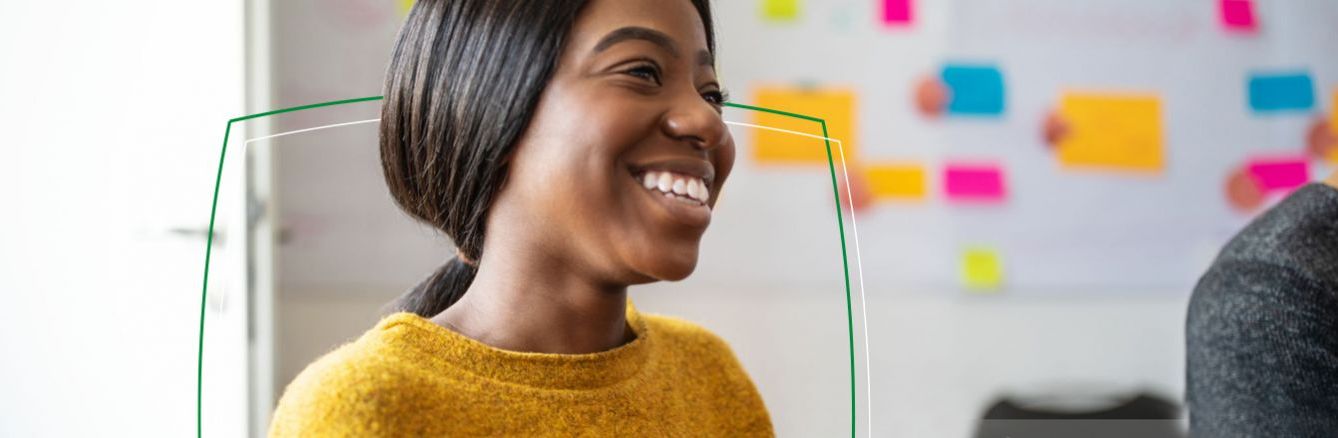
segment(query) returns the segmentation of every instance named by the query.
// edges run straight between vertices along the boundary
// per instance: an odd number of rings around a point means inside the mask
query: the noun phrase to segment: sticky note
[[[915,164],[879,164],[868,166],[865,171],[865,175],[874,198],[885,199],[922,199],[926,197],[926,172],[923,166]]]
[[[950,201],[959,202],[1002,202],[1006,196],[1006,187],[1003,172],[997,165],[989,164],[949,164],[945,166],[942,179],[946,196]]]
[[[1257,26],[1255,17],[1253,0],[1219,0],[1219,7],[1221,22],[1226,29],[1234,31],[1255,31]]]
[[[1329,123],[1329,126],[1335,136],[1338,137],[1338,92],[1335,92],[1332,99],[1331,112],[1331,119]],[[1338,148],[1332,148],[1327,160],[1333,163],[1338,163]]]
[[[818,118],[826,121],[828,138],[839,140],[847,162],[854,162],[858,156],[853,135],[855,131],[855,95],[851,90],[826,88],[774,87],[762,87],[755,90],[754,105],[764,108]],[[761,111],[753,111],[754,123],[766,128],[753,129],[752,157],[758,164],[796,164],[828,166],[827,144],[823,139],[822,126],[817,122],[800,118]],[[841,158],[837,142],[830,143],[832,161],[839,162]]]
[[[1247,166],[1248,171],[1260,188],[1267,192],[1288,192],[1305,184],[1310,181],[1309,162],[1307,157],[1261,157],[1250,160]]]
[[[891,26],[904,26],[913,23],[913,0],[883,0],[883,24]]]
[[[762,0],[761,11],[762,18],[766,21],[791,21],[795,20],[799,17],[800,9],[799,0]]]
[[[1161,104],[1158,95],[1144,94],[1067,93],[1060,98],[1059,117],[1067,124],[1067,132],[1057,146],[1057,157],[1062,166],[1078,168],[1087,167],[1141,171],[1160,171],[1164,166],[1164,152]]]
[[[950,99],[947,110],[951,115],[992,116],[1003,114],[1005,108],[1005,85],[1001,71],[993,66],[961,65],[946,65],[941,72],[941,79],[950,91]]]
[[[1260,74],[1252,75],[1248,80],[1248,92],[1250,108],[1257,112],[1290,111],[1306,111],[1312,109],[1315,104],[1315,94],[1313,81],[1308,73],[1289,73],[1285,74]]]
[[[999,289],[1003,279],[1003,270],[1001,258],[998,252],[990,248],[980,247],[972,247],[963,251],[960,268],[960,274],[963,285],[970,289],[983,290]]]

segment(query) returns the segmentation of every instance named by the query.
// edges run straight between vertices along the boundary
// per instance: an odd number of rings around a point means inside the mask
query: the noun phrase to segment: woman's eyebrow
[[[592,49],[592,53],[598,53],[620,42],[631,40],[642,40],[650,42],[664,49],[676,58],[681,56],[672,38],[663,32],[648,28],[636,26],[628,26],[612,31],[600,40]],[[706,50],[700,50],[696,55],[697,64],[708,66],[714,66],[714,55]]]
[[[673,39],[666,34],[656,30],[643,27],[632,26],[617,29],[611,32],[601,39],[593,48],[592,53],[597,53],[607,49],[617,43],[629,40],[644,40],[659,46],[664,49],[676,58],[681,56]]]

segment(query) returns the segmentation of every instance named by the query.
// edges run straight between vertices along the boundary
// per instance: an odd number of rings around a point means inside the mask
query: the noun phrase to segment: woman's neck
[[[590,353],[609,350],[630,341],[635,335],[627,326],[625,315],[627,298],[625,285],[603,286],[573,274],[570,264],[557,260],[545,260],[533,251],[507,251],[501,248],[488,248],[479,262],[479,270],[468,290],[458,302],[432,318],[433,322],[473,339],[503,350],[568,354]]]

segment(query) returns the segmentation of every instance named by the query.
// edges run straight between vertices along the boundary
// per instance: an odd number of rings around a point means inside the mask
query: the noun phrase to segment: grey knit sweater
[[[1227,245],[1197,285],[1190,302],[1187,320],[1187,397],[1192,437],[1338,437],[1338,190],[1326,185],[1313,184],[1303,187],[1250,224]]]

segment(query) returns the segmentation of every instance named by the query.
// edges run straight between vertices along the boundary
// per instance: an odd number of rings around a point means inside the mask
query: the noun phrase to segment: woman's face
[[[733,165],[735,152],[732,138],[721,118],[721,90],[700,18],[689,0],[590,0],[572,28],[557,67],[510,161],[507,182],[497,200],[521,212],[524,231],[534,244],[533,249],[608,283],[630,284],[686,278],[696,267],[700,240],[710,221],[714,203]],[[514,230],[489,229],[490,234]]]

